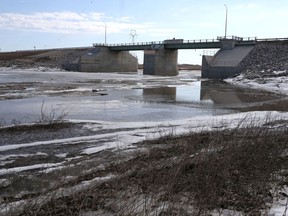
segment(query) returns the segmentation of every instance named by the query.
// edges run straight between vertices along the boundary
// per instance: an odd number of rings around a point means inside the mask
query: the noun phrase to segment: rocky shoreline
[[[241,63],[246,69],[242,74],[245,78],[250,79],[254,79],[263,77],[271,77],[288,76],[288,41],[281,41],[279,42],[272,42],[258,43],[255,47],[249,54]]]

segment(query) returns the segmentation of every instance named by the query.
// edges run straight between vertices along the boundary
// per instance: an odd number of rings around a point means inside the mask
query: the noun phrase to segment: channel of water
[[[147,77],[140,74],[88,74],[83,73],[59,72],[44,72],[0,71],[0,114],[1,124],[7,125],[13,122],[32,122],[38,119],[41,115],[41,106],[46,114],[67,112],[66,118],[70,119],[87,120],[93,120],[121,122],[133,122],[158,121],[156,122],[189,118],[201,115],[206,115],[210,116],[241,112],[260,110],[281,110],[286,102],[281,95],[269,92],[252,89],[246,89],[234,86],[222,81],[210,81],[200,80],[199,73],[191,72],[181,72],[178,78],[160,77]]]

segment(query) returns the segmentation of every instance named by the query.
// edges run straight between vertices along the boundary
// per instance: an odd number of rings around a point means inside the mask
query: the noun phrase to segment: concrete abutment
[[[78,71],[85,72],[137,72],[138,68],[138,59],[134,56],[128,51],[112,51],[107,47],[96,47],[88,50],[85,54],[80,57],[78,64]]]
[[[202,78],[217,79],[224,79],[238,74],[245,70],[245,67],[241,63],[246,56],[253,50],[254,46],[253,44],[241,44],[242,39],[237,37],[230,39],[224,38],[220,40],[221,44],[220,50],[213,56],[202,56],[202,65],[201,76]]]

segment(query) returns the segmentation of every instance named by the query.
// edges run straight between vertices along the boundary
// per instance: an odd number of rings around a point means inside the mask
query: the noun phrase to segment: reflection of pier
[[[193,82],[193,84],[185,86],[169,87],[161,87],[147,88],[143,89],[143,98],[148,101],[155,102],[172,102],[188,104],[195,105],[207,106],[207,102],[209,102],[209,106],[215,106],[215,108],[221,108],[246,109],[253,110],[252,106],[253,107],[265,106],[265,107],[269,106],[280,98],[276,95],[272,93],[267,92],[263,93],[263,91],[252,89],[246,89],[234,86],[223,81],[203,81]]]
[[[229,105],[245,103],[245,99],[249,101],[249,98],[243,96],[244,92],[234,87],[227,83],[219,81],[200,81],[191,86],[167,87],[161,87],[149,88],[143,89],[143,97],[147,99],[152,99],[157,101],[162,100],[177,102],[192,103],[196,103],[208,101],[212,102],[215,105]]]
[[[263,93],[263,91],[252,89],[246,89],[234,86],[223,81],[203,81],[201,83],[201,87],[200,100],[205,101],[203,100],[208,100],[213,101],[214,105],[221,106],[228,108],[235,108],[239,109],[243,111],[245,110],[249,111],[254,110],[281,110],[281,108],[276,105],[281,102],[281,97],[272,93],[267,92]]]
[[[196,103],[209,101],[216,105],[225,105],[240,104],[245,102],[245,98],[249,101],[248,97],[243,97],[244,92],[242,90],[238,89],[223,81],[197,81],[194,85],[174,87],[161,87],[147,88],[143,89],[143,97],[149,100],[156,101],[164,101],[162,100],[168,101],[190,103]]]
[[[216,105],[227,105],[243,103],[243,101],[239,98],[236,87],[235,89],[234,87],[232,92],[231,90],[232,90],[228,83],[217,81],[219,82],[203,81],[201,83],[201,87],[200,100],[211,100]],[[222,87],[226,86],[226,89]]]
[[[211,81],[203,81],[193,82],[193,84],[188,86],[165,87],[161,87],[149,88],[143,89],[143,97],[149,101],[161,101],[182,103],[189,104],[202,103],[207,104],[207,101],[211,105],[223,107],[228,108],[243,108],[243,106],[250,107],[257,105],[266,103],[277,98],[274,94],[267,93],[263,94],[263,91],[252,89],[245,89],[238,87],[232,85],[223,81]]]
[[[147,88],[143,89],[143,96],[146,97],[155,97],[161,98],[161,97],[172,101],[176,101],[177,88],[175,87],[159,87],[155,88]]]

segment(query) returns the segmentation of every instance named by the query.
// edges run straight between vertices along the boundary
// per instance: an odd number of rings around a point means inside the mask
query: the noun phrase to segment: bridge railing
[[[277,41],[288,41],[288,38],[265,38],[263,39],[258,39],[256,40],[262,42]]]
[[[216,42],[220,42],[216,39],[199,39],[197,40],[184,40],[183,43],[205,43]]]
[[[94,43],[93,45],[94,47],[99,46],[106,46],[110,47],[123,46],[135,46],[155,45],[169,44],[173,44],[173,39],[169,40],[169,43],[168,43],[164,41],[160,41],[144,42],[126,43],[107,44],[101,43]],[[205,43],[216,42],[220,42],[216,39],[195,39],[191,40],[182,40],[184,41],[175,40],[175,44],[183,43],[187,44],[188,43]]]
[[[281,41],[288,40],[288,38],[275,38],[259,39],[256,37],[240,37],[232,36],[228,36],[226,37],[217,37],[217,39],[203,39],[183,40],[175,40],[175,44],[180,44],[203,43],[208,43],[219,42],[219,40],[224,39],[231,39],[243,42],[250,42],[255,41],[253,42],[260,41]],[[124,46],[137,46],[154,45],[173,44],[173,39],[169,40],[166,40],[170,42],[169,43],[164,41],[141,42],[127,43],[106,44],[104,43],[94,43],[93,45],[94,47],[101,46],[111,47]]]
[[[121,46],[135,46],[140,45],[138,46],[147,45],[153,45],[164,44],[164,42],[162,41],[154,41],[150,42],[143,42],[127,43],[121,43],[111,44],[97,43],[93,43],[94,48],[96,46],[106,46],[110,47]]]

